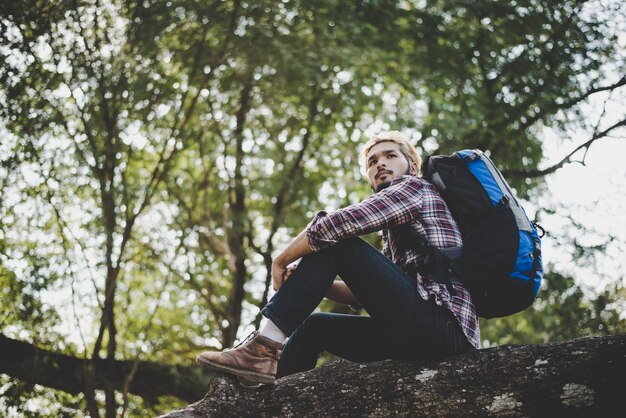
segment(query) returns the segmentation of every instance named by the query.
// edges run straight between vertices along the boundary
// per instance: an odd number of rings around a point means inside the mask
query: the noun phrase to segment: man
[[[273,284],[277,292],[261,312],[268,320],[262,331],[253,333],[237,347],[223,352],[204,352],[197,357],[197,362],[207,367],[236,375],[245,383],[273,383],[275,378],[314,368],[321,351],[327,351],[346,359],[359,362],[387,359],[435,359],[463,352],[479,346],[478,322],[470,294],[463,286],[454,284],[453,292],[422,271],[425,256],[409,237],[409,228],[427,238],[430,243],[439,248],[462,246],[461,234],[446,205],[434,187],[420,176],[421,159],[412,145],[395,130],[373,136],[363,148],[365,171],[374,193],[363,201],[328,214],[321,211],[286,249],[275,258],[272,268]],[[343,303],[362,306],[370,316],[323,313],[312,313],[324,297]],[[357,237],[378,230],[382,231],[384,246],[382,253]],[[288,266],[302,258],[296,269]],[[343,281],[334,281],[338,275]]]

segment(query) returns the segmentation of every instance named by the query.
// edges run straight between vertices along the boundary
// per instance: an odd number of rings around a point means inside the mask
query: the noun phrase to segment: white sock
[[[260,329],[260,334],[274,341],[281,343],[285,341],[287,337],[272,321],[268,319],[265,325]]]

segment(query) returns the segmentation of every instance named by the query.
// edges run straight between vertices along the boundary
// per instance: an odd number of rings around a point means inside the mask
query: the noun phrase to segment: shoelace
[[[234,348],[237,348],[247,342],[253,339],[258,333],[258,331],[252,331],[247,337],[237,344]]]

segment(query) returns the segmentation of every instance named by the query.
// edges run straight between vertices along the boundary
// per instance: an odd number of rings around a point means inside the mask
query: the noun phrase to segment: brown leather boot
[[[277,370],[277,364],[281,354],[282,344],[261,335],[256,331],[252,333],[237,346],[232,349],[228,349],[222,352],[204,352],[197,356],[196,362],[208,368],[238,376],[244,384],[274,383]]]

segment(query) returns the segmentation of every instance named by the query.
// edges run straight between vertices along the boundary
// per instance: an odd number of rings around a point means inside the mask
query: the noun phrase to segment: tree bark
[[[391,360],[364,364],[356,364],[340,361],[306,372],[279,379],[274,386],[267,386],[257,389],[244,389],[233,377],[219,376],[210,382],[208,392],[204,399],[185,408],[162,416],[162,418],[192,418],[222,416],[294,417],[299,416],[523,416],[539,417],[615,416],[626,409],[626,333],[614,336],[583,338],[564,342],[535,345],[504,346],[476,351],[452,357],[440,362],[404,362]]]
[[[248,271],[245,263],[247,258],[245,244],[247,221],[249,215],[246,206],[246,189],[244,185],[244,152],[243,148],[244,136],[244,129],[247,115],[250,109],[253,81],[252,72],[242,89],[240,106],[236,118],[237,124],[233,134],[236,139],[235,162],[234,183],[230,190],[229,206],[232,225],[228,232],[228,245],[232,259],[231,261],[232,285],[228,299],[227,315],[228,325],[223,329],[222,342],[223,348],[232,346],[241,322],[242,304],[245,298],[245,291],[244,286],[248,279]]]
[[[0,334],[0,372],[27,382],[37,384],[75,394],[85,391],[85,379],[89,379],[93,389],[108,389],[122,392],[126,389],[131,393],[138,395],[147,400],[155,400],[158,396],[171,395],[190,402],[200,399],[205,392],[203,386],[211,374],[196,365],[170,365],[144,361],[138,363],[132,381],[128,382],[127,378],[133,371],[135,364],[133,360],[123,361],[108,359],[83,360],[79,358],[39,348],[27,343],[12,339]]]

